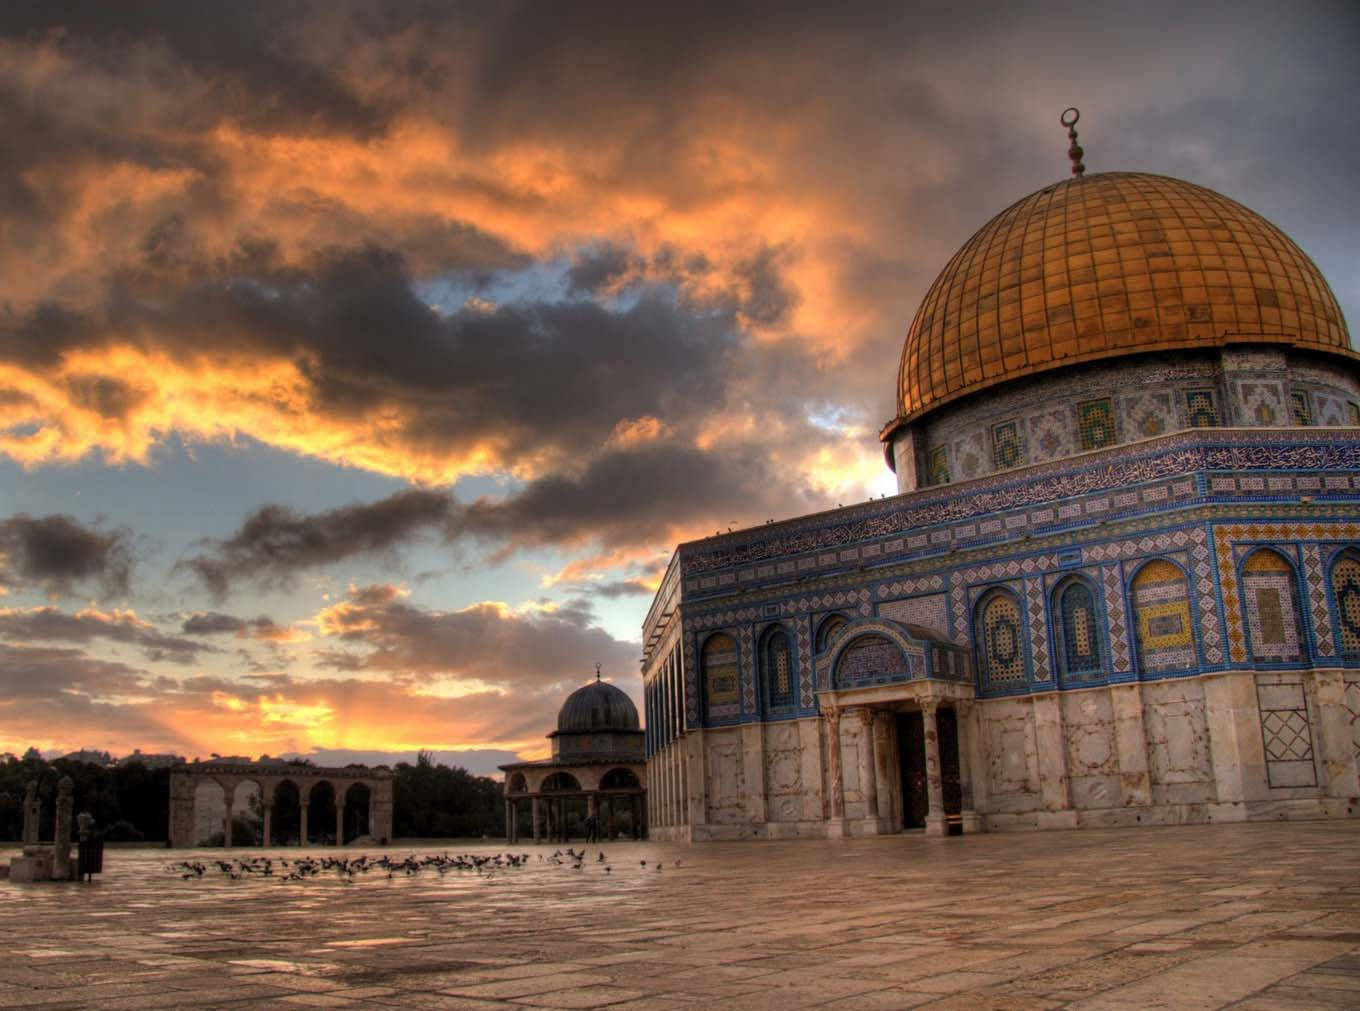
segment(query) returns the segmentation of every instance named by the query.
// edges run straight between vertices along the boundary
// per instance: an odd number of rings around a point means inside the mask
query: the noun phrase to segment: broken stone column
[[[38,784],[36,780],[30,780],[26,788],[23,810],[23,830],[22,841],[24,845],[36,845],[39,840],[39,828],[41,805],[37,795]]]
[[[72,876],[70,851],[73,823],[73,782],[69,776],[63,776],[58,785],[52,866],[52,880],[70,880]]]

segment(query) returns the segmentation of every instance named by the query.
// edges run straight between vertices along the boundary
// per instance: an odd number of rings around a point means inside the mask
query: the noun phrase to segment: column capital
[[[937,712],[940,706],[940,701],[933,699],[925,699],[920,702],[922,712],[933,718]]]
[[[853,711],[862,724],[867,728],[871,728],[876,717],[877,711],[867,706],[855,707]]]

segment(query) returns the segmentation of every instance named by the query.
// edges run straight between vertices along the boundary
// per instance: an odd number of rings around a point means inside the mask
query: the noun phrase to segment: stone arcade
[[[1083,175],[1078,163],[1071,179],[1045,187],[1001,212],[964,244],[929,289],[907,334],[899,371],[898,413],[880,435],[900,493],[894,497],[679,545],[643,626],[649,819],[653,839],[703,839],[995,830],[1360,815],[1360,381],[1342,314],[1320,271],[1284,233],[1242,205],[1192,183],[1138,172]]]
[[[228,763],[220,760],[176,766],[170,773],[169,841],[173,847],[197,846],[195,823],[196,792],[201,785],[216,784],[224,794],[223,846],[233,846],[232,831],[233,802],[237,790],[244,785],[259,789],[263,820],[262,846],[286,844],[287,840],[276,840],[273,825],[276,802],[282,795],[281,786],[292,796],[295,792],[299,825],[299,846],[308,844],[308,808],[312,792],[323,784],[333,789],[336,842],[344,842],[346,804],[360,801],[358,794],[367,793],[367,831],[359,834],[383,845],[392,839],[393,816],[392,772],[361,767],[329,768],[296,764],[241,761]]]

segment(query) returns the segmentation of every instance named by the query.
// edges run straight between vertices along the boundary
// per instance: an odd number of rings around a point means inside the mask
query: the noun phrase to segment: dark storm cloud
[[[104,530],[82,524],[72,517],[63,515],[34,516],[18,514],[0,521],[0,586],[29,584],[50,594],[68,594],[78,586],[97,586],[111,594],[128,593],[134,560],[131,532],[125,529]]]
[[[293,637],[293,631],[288,627],[278,625],[272,618],[262,615],[249,620],[218,612],[194,613],[183,621],[181,631],[187,635],[202,635],[233,634],[239,638],[252,638],[267,642],[283,642]]]
[[[92,658],[78,649],[41,647],[0,643],[0,697],[8,699],[22,699],[26,707],[30,700],[43,697],[60,698],[78,694],[100,696],[141,691],[146,685],[146,673],[120,662]]]
[[[221,596],[235,580],[245,579],[282,584],[301,571],[357,555],[383,554],[428,529],[441,526],[447,520],[451,501],[447,493],[412,488],[374,503],[350,505],[307,516],[280,505],[267,505],[253,512],[230,539],[208,543],[209,551],[176,564],[199,577],[209,590]],[[208,625],[234,620],[223,614],[203,616]],[[232,629],[213,629],[223,631],[244,629],[248,623],[243,622]]]
[[[127,644],[140,649],[150,661],[193,662],[200,652],[219,652],[216,647],[195,640],[164,634],[129,612],[100,612],[92,609],[71,614],[49,606],[23,610],[0,610],[0,636],[21,642],[58,641],[85,643],[102,640]]]
[[[176,84],[172,69],[189,68],[216,81],[214,115],[239,120],[257,129],[299,128],[337,130],[367,135],[384,128],[386,118],[381,108],[360,98],[322,59],[324,50],[313,42],[331,38],[328,32],[314,32],[319,22],[335,10],[334,5],[306,2],[286,4],[244,3],[225,11],[219,4],[194,0],[157,0],[111,5],[91,0],[55,4],[41,0],[13,0],[0,7],[0,35],[11,39],[54,44],[79,60],[112,67],[163,50],[168,56],[164,86]]]
[[[632,250],[627,247],[612,243],[600,243],[580,251],[566,274],[568,294],[595,294],[606,290],[637,273],[643,265],[642,259]]]
[[[433,610],[409,603],[386,586],[353,590],[347,599],[323,611],[317,620],[323,632],[351,645],[351,650],[333,655],[333,667],[479,680],[490,684],[532,687],[558,684],[564,679],[585,678],[598,662],[615,677],[633,678],[637,668],[638,646],[616,640],[593,623],[593,614],[586,608],[569,606],[553,611],[514,613],[492,604],[481,604],[458,611]]]

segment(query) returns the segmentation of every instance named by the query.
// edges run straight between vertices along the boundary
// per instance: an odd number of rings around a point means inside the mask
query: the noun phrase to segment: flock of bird
[[[259,856],[234,859],[188,860],[169,865],[168,870],[177,873],[184,880],[197,880],[221,875],[236,881],[249,877],[276,878],[285,881],[300,881],[333,875],[343,882],[352,883],[357,876],[378,872],[390,879],[399,876],[412,877],[431,870],[442,876],[452,871],[492,877],[500,872],[523,868],[530,863],[530,854],[499,853],[494,855],[460,854],[452,855],[446,853],[396,858],[387,856],[373,857],[367,854],[351,858],[323,856],[300,856],[294,859]],[[538,862],[581,871],[587,866],[587,851],[567,848],[554,851],[551,855],[538,854]],[[614,869],[601,849],[592,863],[606,874],[612,874]],[[662,872],[663,864],[655,861],[651,866],[655,872]],[[640,870],[648,870],[648,860],[639,860]]]

